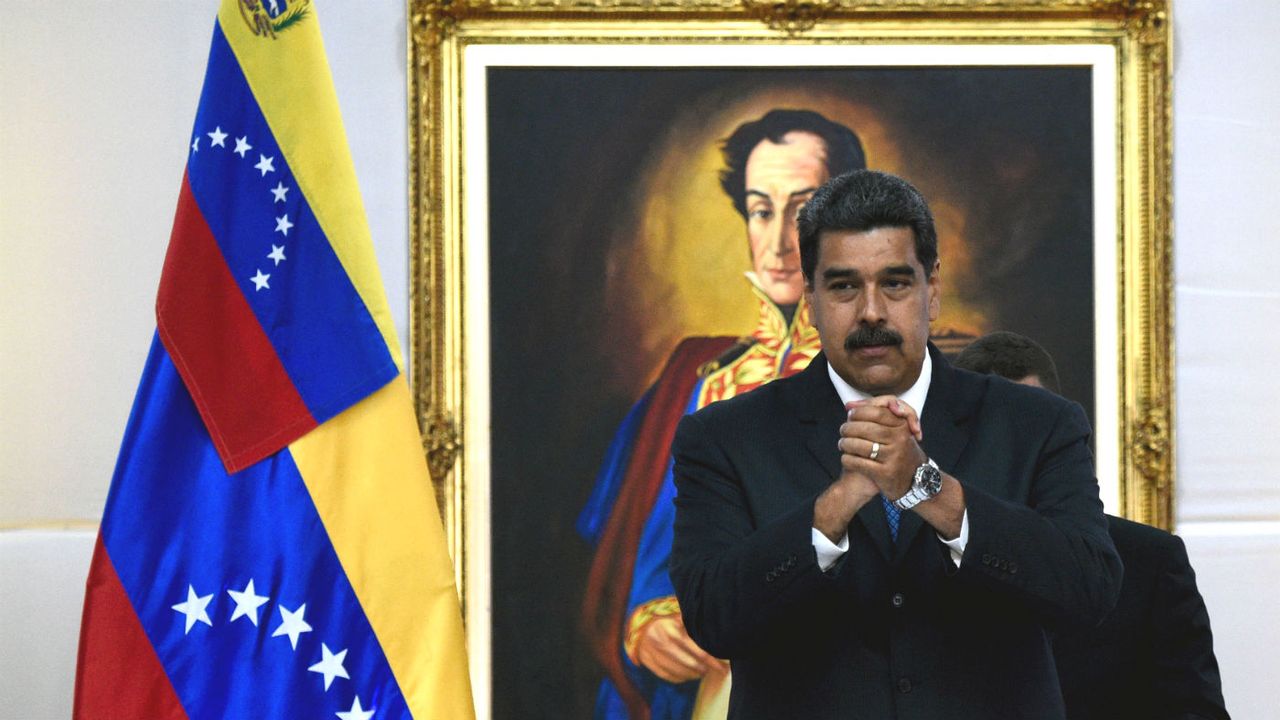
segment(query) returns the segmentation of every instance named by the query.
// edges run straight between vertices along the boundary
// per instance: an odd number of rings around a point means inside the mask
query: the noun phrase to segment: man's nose
[[[861,293],[862,303],[860,308],[859,317],[860,322],[870,325],[878,325],[884,321],[886,313],[886,309],[884,301],[878,292],[871,290]]]
[[[796,251],[798,247],[798,233],[794,217],[783,217],[781,222],[775,224],[771,231],[769,238],[768,249],[776,256],[783,257]]]
[[[776,239],[777,243],[773,250],[778,256],[789,255],[800,249],[800,229],[796,227],[796,214],[783,214],[782,227]]]

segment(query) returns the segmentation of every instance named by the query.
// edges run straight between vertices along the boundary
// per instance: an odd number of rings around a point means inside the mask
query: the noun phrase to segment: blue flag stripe
[[[379,718],[410,717],[402,693],[327,535],[303,481],[287,449],[234,475],[227,475],[177,371],[157,337],[153,343],[126,432],[102,526],[103,542],[139,618],[190,718],[328,717],[351,708],[355,696]],[[322,642],[334,654],[346,651],[342,665],[351,678],[335,677],[326,691],[324,674],[307,670],[323,660]],[[254,595],[267,598],[257,609],[257,626],[246,616],[231,619],[239,604],[227,591],[243,592],[252,579]],[[296,651],[287,635],[272,636],[283,623],[283,610],[296,614],[305,603],[302,619],[312,630],[298,635]],[[189,588],[203,605],[210,625],[195,612],[174,610],[189,599]]]
[[[321,423],[393,379],[399,373],[377,326],[323,232],[289,168],[219,25],[215,27],[207,73],[193,132],[195,147],[189,154],[188,173],[191,190],[231,272],[314,419]]]

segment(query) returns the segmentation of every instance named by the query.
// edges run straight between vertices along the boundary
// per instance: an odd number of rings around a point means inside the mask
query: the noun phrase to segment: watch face
[[[939,470],[935,467],[931,465],[924,465],[919,468],[920,476],[920,484],[929,497],[935,496],[941,491],[942,483],[942,476]]]

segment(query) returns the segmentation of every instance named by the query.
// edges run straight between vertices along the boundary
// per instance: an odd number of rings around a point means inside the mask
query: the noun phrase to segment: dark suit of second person
[[[1181,538],[1159,529],[1108,515],[1109,532],[1126,567],[1118,605],[1101,626],[1086,632],[1066,633],[1055,639],[1054,648],[1069,720],[1227,720],[1218,664],[1214,653],[1209,617]]]
[[[1213,647],[1209,618],[1182,540],[1169,532],[1108,514],[1108,530],[1125,569],[1117,606],[1101,625],[1089,631],[1062,633],[1054,639],[1054,650],[1069,720],[1227,720],[1219,671]],[[954,366],[982,374],[995,374],[1017,383],[1059,393],[1058,371],[1050,354],[1031,338],[1008,331],[997,331],[977,339],[955,358]]]

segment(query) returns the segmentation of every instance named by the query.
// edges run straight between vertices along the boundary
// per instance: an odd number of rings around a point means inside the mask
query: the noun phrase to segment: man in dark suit
[[[1227,719],[1208,615],[1182,540],[1163,530],[1108,515],[1108,530],[1126,569],[1117,606],[1098,629],[1062,635],[1054,639],[1054,651],[1069,720],[1106,720]],[[995,374],[1018,383],[1034,385],[1058,394],[1059,387],[1056,368],[1050,355],[1033,340],[1011,332],[995,332],[973,341],[955,360],[955,366],[975,372]]]
[[[730,718],[916,718],[1045,720],[1065,717],[1047,630],[1094,626],[1113,608],[1122,568],[1107,533],[1088,448],[1089,426],[1080,407],[1041,391],[953,369],[928,341],[929,325],[940,309],[936,232],[925,199],[905,181],[882,173],[855,171],[832,180],[815,193],[800,215],[802,268],[823,351],[804,372],[686,416],[673,441],[677,495],[671,573],[689,634],[699,645],[734,665]]]

